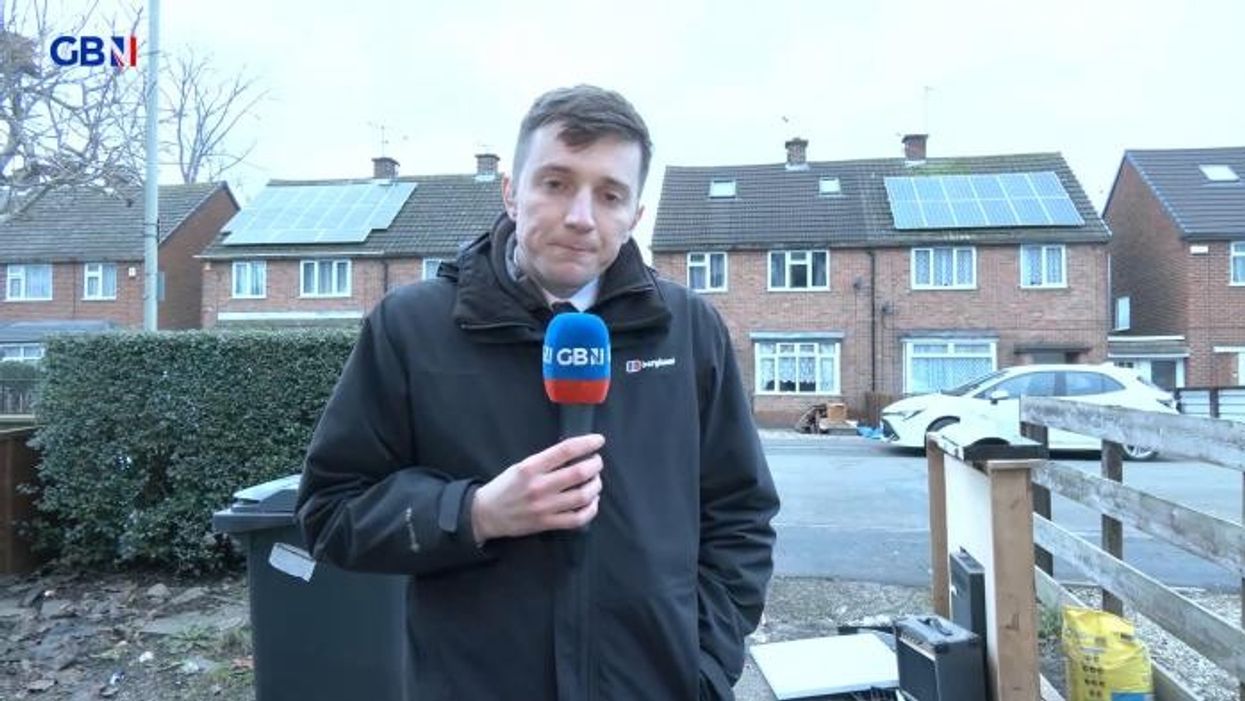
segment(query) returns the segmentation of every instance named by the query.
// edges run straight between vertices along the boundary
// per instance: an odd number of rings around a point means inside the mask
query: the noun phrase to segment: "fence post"
[[[1121,521],[1104,514],[1101,518],[1101,547],[1105,552],[1118,559],[1123,560],[1123,534]],[[1104,440],[1101,453],[1102,478],[1119,483],[1123,481],[1122,448],[1119,443]],[[1123,603],[1115,595],[1101,588],[1102,610],[1121,616],[1123,615]]]
[[[1032,487],[1033,512],[1049,521],[1052,517],[1051,495],[1049,489],[1035,483]],[[1048,446],[1048,430],[1046,426],[1022,421],[1020,431],[1022,436]],[[1053,558],[1052,554],[1039,546],[1035,546],[1035,565],[1048,575],[1053,575]]]
[[[1219,391],[1219,387],[1209,389],[1209,410],[1211,418],[1219,418],[1220,414]]]
[[[947,522],[945,456],[941,447],[927,433],[926,442],[928,492],[930,499],[929,511],[930,517],[930,534],[932,581],[932,601],[935,613],[946,618],[950,618],[950,596],[948,527]]]

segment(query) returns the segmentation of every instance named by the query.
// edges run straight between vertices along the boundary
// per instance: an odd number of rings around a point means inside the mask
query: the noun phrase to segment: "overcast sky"
[[[257,143],[248,163],[227,176],[246,200],[268,179],[369,176],[371,158],[381,152],[379,123],[387,126],[385,153],[399,160],[401,174],[470,172],[481,148],[496,150],[507,170],[519,120],[537,94],[556,86],[588,81],[618,90],[634,102],[651,127],[656,153],[644,201],[649,210],[637,236],[648,241],[665,166],[781,162],[787,137],[808,138],[810,161],[899,156],[901,133],[928,131],[930,157],[1060,150],[1099,209],[1103,204],[1124,149],[1245,145],[1245,52],[1240,39],[1245,22],[1245,2],[1118,2],[1043,0],[1039,2],[722,2],[664,0],[660,2],[490,2],[247,0],[163,0],[162,43],[170,50],[187,44],[212,54],[223,72],[246,67],[271,93],[238,134]]]

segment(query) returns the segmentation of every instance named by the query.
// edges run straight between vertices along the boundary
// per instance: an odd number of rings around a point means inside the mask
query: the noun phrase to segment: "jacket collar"
[[[541,340],[551,312],[538,288],[530,281],[516,281],[507,271],[507,246],[515,232],[515,223],[503,211],[490,231],[483,234],[462,251],[455,262],[444,267],[444,275],[457,283],[457,293],[453,313],[456,325],[484,341],[503,342]],[[613,336],[636,332],[663,329],[669,325],[671,313],[656,283],[654,272],[645,265],[635,240],[629,240],[621,249],[614,263],[602,274],[596,303],[589,311],[598,315],[605,321]]]

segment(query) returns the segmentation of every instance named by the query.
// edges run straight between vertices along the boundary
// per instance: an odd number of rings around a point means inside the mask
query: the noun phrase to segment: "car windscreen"
[[[1000,370],[974,379],[966,383],[956,387],[940,390],[942,394],[957,396],[961,396],[972,392],[1001,376],[1006,371]]]

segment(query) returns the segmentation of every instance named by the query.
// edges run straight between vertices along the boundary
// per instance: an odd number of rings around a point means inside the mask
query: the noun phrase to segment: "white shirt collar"
[[[560,301],[567,301],[574,305],[578,311],[584,311],[592,307],[596,300],[598,295],[599,285],[599,278],[594,278],[567,300],[563,300],[553,295],[542,287],[540,289],[546,300],[551,305]]]

